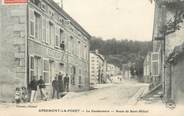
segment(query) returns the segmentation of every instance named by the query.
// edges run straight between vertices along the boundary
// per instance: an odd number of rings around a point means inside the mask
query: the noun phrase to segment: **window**
[[[46,83],[50,83],[49,72],[49,60],[45,60],[44,58],[44,61],[43,66],[44,64],[43,68],[44,66],[43,75],[44,79]]]
[[[41,9],[44,11],[46,11],[47,8],[46,3],[45,5],[42,1],[41,5]]]
[[[61,40],[57,40],[60,42],[60,48],[63,50],[65,50],[65,44],[64,31],[60,29],[60,33],[59,31],[60,35],[59,33],[60,37],[59,35],[60,39]]]
[[[53,23],[49,22],[49,43],[52,44],[52,42],[54,39],[53,35],[54,37],[55,35],[54,31],[54,27]]]
[[[46,42],[46,18],[42,18],[42,35],[43,33],[42,37],[42,41],[45,42]]]
[[[30,66],[29,69],[30,72],[29,76],[29,80],[30,82],[33,78],[33,76],[36,76],[36,79],[40,79],[38,78],[42,75],[41,68],[42,70],[41,66],[42,68],[41,63],[41,57],[37,56],[30,56],[30,60],[29,65]]]
[[[32,56],[30,56],[30,82],[33,78],[34,74],[34,57]]]
[[[49,71],[49,76],[50,82],[54,79],[55,75],[55,64],[53,60],[49,60],[49,68],[50,66]]]
[[[91,67],[91,69],[96,69],[93,67]]]
[[[49,21],[50,20],[46,19],[46,43],[49,44]]]
[[[35,19],[35,37],[37,40],[41,40],[42,34],[42,24],[41,15],[35,12],[34,11]]]
[[[84,49],[82,41],[80,46],[81,56],[80,54],[81,58],[84,58]]]
[[[34,4],[38,6],[39,8],[41,5],[41,4],[40,0],[32,0]]]
[[[64,39],[64,32],[61,28],[59,31],[60,35],[60,42],[64,41],[65,37]]]
[[[34,77],[35,75],[38,80],[39,78],[42,74],[42,66],[41,57],[39,56],[34,56]]]
[[[72,52],[72,48],[74,48],[73,43],[74,40],[72,36],[70,36],[69,47],[68,45],[69,48],[68,49],[71,54]]]
[[[59,38],[59,28],[57,26],[55,29],[55,47],[58,48],[59,48],[60,43]]]
[[[59,38],[57,34],[56,36],[55,41],[55,45],[58,49],[59,45],[60,42],[59,41]]]
[[[88,59],[88,49],[86,45],[85,44],[84,50],[85,48],[85,56],[84,56],[87,61]],[[92,58],[94,58],[93,56]]]
[[[81,43],[82,42],[78,41],[78,45],[76,46],[78,46],[77,50],[78,52],[78,56],[81,57],[81,50],[80,52],[81,48],[80,50]]]
[[[91,73],[95,73],[95,71],[91,71]]]
[[[75,41],[73,37],[72,37],[71,41],[72,45],[71,48],[72,54],[75,54],[75,46],[74,48],[75,42],[74,44]]]
[[[29,11],[29,35],[32,37],[36,36],[34,35],[35,33],[35,21],[34,10],[30,8]]]
[[[33,38],[34,36],[34,22],[32,21],[30,21],[30,34]]]

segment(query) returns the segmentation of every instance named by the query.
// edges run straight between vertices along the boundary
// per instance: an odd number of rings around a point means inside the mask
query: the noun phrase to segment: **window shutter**
[[[35,37],[35,19],[34,10],[30,8],[29,9],[29,34],[31,37]]]
[[[45,42],[46,42],[46,18],[42,17],[42,41]]]
[[[48,45],[49,41],[49,36],[50,38],[49,32],[50,34],[49,29],[49,20],[46,20],[46,42]]]
[[[159,56],[159,52],[153,52],[151,55],[151,65],[152,69],[151,67],[152,73],[152,75],[155,76],[159,76],[160,71],[159,62],[160,57]]]
[[[55,26],[55,47],[59,47],[59,27],[57,26]]]

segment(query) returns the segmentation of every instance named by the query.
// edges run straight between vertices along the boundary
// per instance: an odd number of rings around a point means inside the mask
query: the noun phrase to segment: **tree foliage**
[[[136,66],[135,67],[137,71],[138,75],[143,73],[143,62],[146,55],[148,51],[151,51],[151,42],[143,41],[135,41],[124,39],[126,40],[116,40],[115,38],[106,40],[101,39],[103,38],[92,37],[91,41],[90,42],[90,50],[93,51],[97,49],[98,49],[100,53],[104,55],[106,57],[107,61],[108,62],[120,67],[121,69],[122,64],[126,64],[130,62],[135,63]]]

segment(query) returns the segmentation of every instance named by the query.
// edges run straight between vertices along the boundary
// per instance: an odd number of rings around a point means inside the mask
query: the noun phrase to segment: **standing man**
[[[63,96],[63,94],[64,88],[62,75],[59,75],[58,78],[58,87],[59,97]]]
[[[55,94],[56,92],[57,95],[57,99],[59,99],[59,95],[58,84],[58,75],[56,74],[55,78],[52,82],[53,92],[52,97],[54,100]]]
[[[42,76],[40,76],[40,80],[38,82],[39,87],[41,96],[41,99],[46,101],[47,99],[47,97],[45,89],[46,88],[45,81],[44,81]]]
[[[67,73],[66,76],[64,78],[64,90],[68,92],[69,92],[69,77]]]
[[[61,78],[63,78],[63,76],[61,72],[59,72],[58,79]]]
[[[38,82],[36,79],[36,76],[33,76],[33,80],[31,81],[29,87],[30,85],[31,93],[30,102],[32,102],[36,101],[37,88]]]

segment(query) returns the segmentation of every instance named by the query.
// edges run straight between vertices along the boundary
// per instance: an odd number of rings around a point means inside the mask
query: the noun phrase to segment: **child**
[[[27,102],[28,102],[28,93],[26,87],[22,87],[22,92],[21,99],[24,103]]]
[[[17,104],[21,102],[21,89],[17,87],[16,89],[15,96],[15,101]]]

